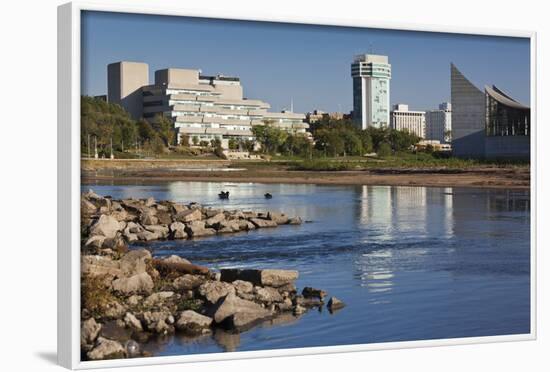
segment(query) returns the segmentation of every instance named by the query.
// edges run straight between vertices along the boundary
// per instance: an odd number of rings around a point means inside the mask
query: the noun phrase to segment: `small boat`
[[[271,199],[273,197],[272,194],[268,193],[265,193],[264,196],[266,199]]]
[[[229,199],[229,191],[221,191],[218,195],[220,199]]]

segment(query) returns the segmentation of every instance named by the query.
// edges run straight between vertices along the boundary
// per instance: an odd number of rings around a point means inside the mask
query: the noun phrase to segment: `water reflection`
[[[283,268],[299,270],[298,288],[311,285],[325,290],[347,303],[342,313],[332,316],[326,312],[309,312],[300,318],[276,319],[239,335],[220,331],[197,340],[176,337],[156,343],[155,355],[188,354],[210,352],[298,347],[521,333],[529,330],[530,196],[528,191],[485,189],[322,185],[291,185],[209,182],[173,182],[159,185],[109,186],[92,187],[96,192],[116,198],[154,196],[157,200],[168,199],[186,203],[195,201],[207,206],[244,209],[279,210],[313,221],[299,226],[284,226],[235,235],[217,236],[196,240],[155,242],[148,245],[156,255],[178,254],[194,262],[215,268],[226,267]],[[218,200],[219,190],[230,190],[230,200]],[[274,198],[267,200],[262,196],[268,191]]]

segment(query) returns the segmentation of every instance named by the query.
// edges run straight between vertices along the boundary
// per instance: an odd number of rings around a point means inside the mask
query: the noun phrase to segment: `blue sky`
[[[295,112],[306,112],[315,109],[346,112],[352,109],[352,83],[350,75],[350,64],[354,55],[369,52],[388,55],[392,66],[391,103],[408,103],[410,108],[421,110],[435,108],[441,102],[450,100],[450,61],[454,63],[475,84],[481,88],[486,84],[495,84],[521,102],[529,104],[530,94],[530,47],[528,39],[372,29],[239,21],[98,12],[84,12],[82,19],[82,93],[89,95],[105,94],[107,89],[107,64],[122,60],[147,62],[150,69],[149,77],[152,83],[155,70],[168,67],[197,68],[209,75],[220,73],[240,77],[246,97],[270,102],[273,112],[289,107],[292,98]]]

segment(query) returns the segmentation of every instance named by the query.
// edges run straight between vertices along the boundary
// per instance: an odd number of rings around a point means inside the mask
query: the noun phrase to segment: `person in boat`
[[[219,196],[219,198],[224,199],[229,199],[229,191],[222,191],[218,194]]]
[[[270,193],[265,193],[264,196],[266,199],[270,199],[272,198],[272,194]]]

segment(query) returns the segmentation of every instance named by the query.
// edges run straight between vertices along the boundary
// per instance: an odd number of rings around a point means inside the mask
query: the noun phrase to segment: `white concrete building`
[[[390,123],[390,90],[391,68],[387,56],[379,55],[365,54],[356,56],[351,66],[351,74],[353,81],[353,120],[361,129],[365,129],[370,126],[379,127],[388,127]]]
[[[260,100],[244,98],[242,86],[238,77],[230,77],[221,75],[211,76],[202,75],[199,70],[174,68],[170,68],[156,71],[154,84],[149,85],[147,72],[149,67],[145,63],[119,62],[108,67],[109,91],[109,101],[121,104],[136,120],[142,118],[152,122],[157,115],[163,115],[173,121],[179,143],[185,136],[190,143],[220,139],[224,148],[228,148],[228,140],[255,140],[251,128],[257,125],[271,125],[295,134],[302,134],[308,138],[312,135],[305,130],[310,127],[305,121],[305,114],[289,112],[267,112],[271,105]],[[117,89],[125,81],[136,82],[126,90]],[[136,97],[131,102],[122,93]],[[139,68],[122,68],[118,66],[138,66]],[[127,102],[134,106],[129,106]]]
[[[431,110],[426,112],[426,139],[431,140],[436,140],[442,143],[447,143],[451,142],[452,118],[452,110],[451,103],[445,102],[440,104],[438,110]]]
[[[391,113],[391,128],[402,131],[407,131],[416,135],[421,138],[425,138],[425,129],[426,125],[425,112],[423,111],[410,111],[407,104],[398,104],[394,105],[394,109]]]

